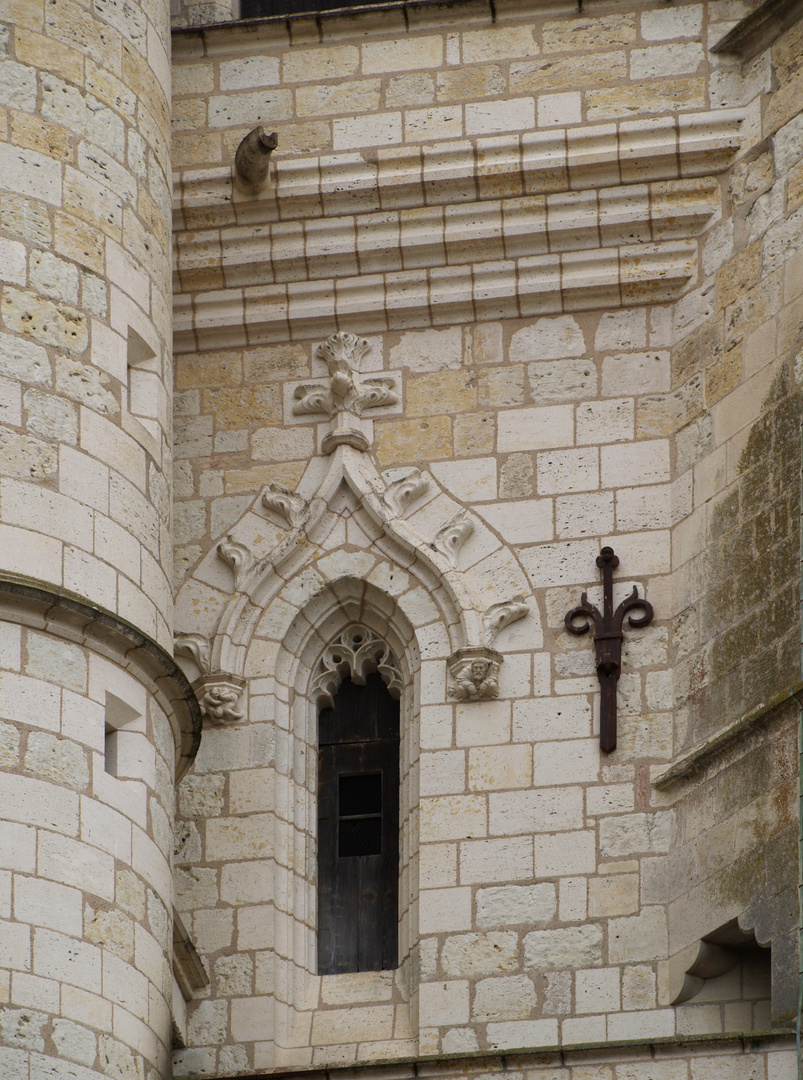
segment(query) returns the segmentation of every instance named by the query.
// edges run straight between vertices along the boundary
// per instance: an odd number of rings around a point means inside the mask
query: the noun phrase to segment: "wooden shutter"
[[[334,706],[319,713],[318,825],[318,973],[323,974],[392,969],[398,965],[399,702],[392,699],[379,674],[373,674],[363,688],[345,679],[335,699]]]

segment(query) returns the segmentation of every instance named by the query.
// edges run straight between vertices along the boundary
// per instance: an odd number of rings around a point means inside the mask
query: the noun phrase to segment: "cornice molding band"
[[[38,582],[2,576],[0,580],[0,614],[13,617],[14,622],[51,633],[119,662],[147,684],[167,714],[173,728],[176,747],[176,778],[180,779],[190,767],[200,745],[202,723],[201,710],[189,681],[170,655],[159,645],[126,621],[71,594],[45,588]]]
[[[310,281],[234,290],[224,290],[181,297],[174,307],[174,353],[179,354],[209,349],[315,339],[332,330],[359,324],[362,333],[447,324],[456,320],[509,317],[514,318],[674,300],[696,272],[697,244],[692,240],[682,240],[659,244],[643,244],[477,264]]]

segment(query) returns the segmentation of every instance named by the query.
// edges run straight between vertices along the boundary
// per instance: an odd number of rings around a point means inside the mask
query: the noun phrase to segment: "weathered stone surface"
[[[586,967],[596,966],[602,963],[602,932],[599,926],[590,924],[583,926],[556,930],[536,931],[527,935],[525,939],[525,961],[528,967],[539,970]]]
[[[512,933],[486,933],[480,934],[454,935],[448,939],[442,950],[441,963],[446,974],[452,977],[470,977],[481,975],[501,974],[515,970],[518,964],[517,953],[517,935]]]
[[[24,760],[24,765],[26,770],[77,790],[85,790],[89,781],[89,770],[85,750],[77,744],[67,740],[62,740],[48,733],[35,731],[30,734]]]

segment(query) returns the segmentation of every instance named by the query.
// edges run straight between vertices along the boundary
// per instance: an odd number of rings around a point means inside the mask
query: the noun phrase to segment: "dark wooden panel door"
[[[373,674],[362,688],[346,679],[335,699],[334,708],[321,710],[319,721],[318,847],[318,974],[394,969],[398,962],[399,703],[391,698],[380,676]]]

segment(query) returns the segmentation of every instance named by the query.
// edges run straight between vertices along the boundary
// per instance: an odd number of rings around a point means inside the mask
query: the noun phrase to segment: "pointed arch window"
[[[318,974],[394,969],[398,964],[399,802],[400,723],[398,670],[385,644],[364,628],[354,627],[329,648],[321,666],[330,677],[329,692],[321,695],[318,723]]]

